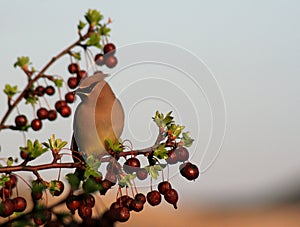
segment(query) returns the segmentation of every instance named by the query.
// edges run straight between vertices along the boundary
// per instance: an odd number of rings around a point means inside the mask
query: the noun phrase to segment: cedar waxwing
[[[93,75],[82,80],[76,92],[76,93],[81,99],[81,103],[78,105],[74,115],[73,129],[75,142],[80,151],[84,154],[88,156],[92,154],[97,155],[101,155],[105,154],[105,149],[104,140],[109,139],[116,142],[119,139],[124,127],[124,113],[123,108],[120,102],[116,97],[108,83],[103,79],[108,75],[101,72],[97,72]]]

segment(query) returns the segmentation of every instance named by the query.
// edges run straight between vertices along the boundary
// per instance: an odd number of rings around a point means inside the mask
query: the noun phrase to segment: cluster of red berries
[[[103,48],[103,53],[98,53],[95,57],[94,59],[96,64],[100,66],[106,65],[108,68],[112,68],[116,66],[118,62],[118,61],[115,55],[116,49],[115,45],[112,43],[107,43]]]
[[[27,205],[27,204],[26,200],[22,197],[18,196],[14,198],[9,198],[11,197],[13,188],[15,188],[17,183],[17,177],[14,175],[9,175],[9,180],[5,182],[5,184],[0,190],[0,196],[2,200],[0,204],[0,216],[3,217],[7,217],[11,215],[15,212],[21,212],[25,210]]]
[[[90,218],[92,215],[92,208],[93,208],[95,204],[95,200],[93,196],[93,195],[86,193],[76,196],[77,195],[72,195],[67,198],[66,204],[67,208],[71,211],[72,214],[75,214],[75,211],[78,210],[78,215],[83,219]]]

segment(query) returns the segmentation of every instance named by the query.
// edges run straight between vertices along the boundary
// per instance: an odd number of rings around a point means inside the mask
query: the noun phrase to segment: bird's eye
[[[89,86],[88,87],[80,88],[79,87],[78,92],[85,94],[87,94],[91,93],[93,89],[96,85],[98,82],[95,82],[93,83]]]

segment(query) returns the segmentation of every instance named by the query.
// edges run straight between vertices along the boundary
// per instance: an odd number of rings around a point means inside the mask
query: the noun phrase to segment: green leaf
[[[33,181],[32,184],[32,191],[35,195],[37,193],[41,193],[43,191],[47,188],[45,184],[41,182],[35,181]]]
[[[53,194],[57,191],[61,191],[60,190],[58,186],[58,181],[56,180],[52,180],[54,181],[50,181],[49,188],[48,186],[49,192],[50,192],[53,197],[55,195]]]
[[[101,162],[100,161],[95,159],[93,155],[92,155],[88,156],[88,157],[86,161],[86,167],[84,175],[85,179],[89,178],[90,176],[99,177],[101,176],[100,172],[98,170],[101,164]]]
[[[177,138],[181,133],[182,131],[185,127],[186,126],[181,126],[176,124],[172,124],[168,126],[168,130],[172,133],[171,134]]]
[[[81,56],[80,52],[74,52],[73,51],[72,56],[79,61],[81,60]]]
[[[13,221],[13,226],[16,227],[22,227],[26,226],[27,227],[32,226],[36,226],[32,223],[31,219],[30,219],[23,218],[19,219]]]
[[[80,20],[78,26],[77,25],[78,30],[82,30],[86,25],[86,23],[85,23]]]
[[[120,141],[112,142],[112,140],[108,139],[106,139],[105,142],[105,147],[108,152],[110,150],[115,152],[119,152],[123,151],[124,148]]]
[[[165,148],[165,143],[164,143],[160,145],[155,149],[154,154],[154,156],[158,158],[159,159],[166,159],[170,156],[168,156],[168,152]]]
[[[14,63],[14,67],[18,67],[17,66],[21,67],[21,68],[26,66],[30,64],[30,60],[29,57],[23,56],[22,57],[18,57],[16,62]]]
[[[7,163],[7,166],[11,166],[12,165],[14,161],[12,157],[9,157],[6,163]]]
[[[119,181],[119,186],[122,187],[126,187],[124,186],[128,187],[132,185],[131,181],[136,178],[136,174],[127,174],[129,175],[121,176],[121,179]]]
[[[10,179],[10,177],[4,174],[2,174],[0,180],[0,185],[3,187],[7,181],[8,182]]]
[[[25,105],[26,104],[31,104],[33,106],[37,103],[38,99],[37,97],[33,96],[28,96],[26,99]]]
[[[183,142],[184,146],[189,147],[193,144],[194,138],[193,140],[190,136],[190,133],[188,132],[184,132],[183,134],[182,132],[182,137],[181,141]]]
[[[66,175],[66,179],[67,179],[70,185],[72,190],[76,190],[78,189],[80,184],[80,180],[76,174],[70,173]]]
[[[152,118],[159,128],[160,127],[164,127],[169,126],[172,122],[173,124],[173,117],[171,116],[172,112],[171,110],[164,118],[164,114],[159,112],[160,111],[156,111],[156,115]]]
[[[11,98],[17,93],[19,92],[18,89],[18,87],[16,86],[12,86],[8,84],[6,84],[4,90],[3,90],[6,95]]]
[[[20,147],[20,150],[26,152],[30,158],[36,158],[44,153],[48,151],[48,148],[44,148],[42,144],[37,140],[35,140],[33,144],[31,140],[27,140],[27,146],[25,147]]]
[[[150,166],[146,166],[145,168],[148,173],[149,173],[152,178],[156,180],[157,179],[159,175],[158,171],[160,171],[168,165],[165,164],[155,164],[157,165]]]
[[[105,25],[104,25],[100,27],[99,34],[102,36],[109,36],[110,34],[111,29],[109,28]]]
[[[99,48],[100,50],[102,47],[100,43],[100,35],[97,33],[92,33],[88,40],[87,39],[86,45],[90,46],[94,46]]]
[[[90,25],[93,26],[97,25],[100,21],[101,20],[103,19],[103,16],[101,15],[99,11],[95,10],[89,9],[87,13],[85,14],[85,18]]]
[[[63,139],[57,138],[59,139],[55,139],[55,135],[53,133],[49,139],[48,138],[48,143],[44,142],[45,143],[41,143],[46,147],[49,148],[52,152],[56,153],[60,151],[67,143],[68,142],[61,140]]]
[[[101,189],[101,188],[100,184],[97,184],[95,180],[92,178],[88,178],[83,184],[82,186],[84,191],[88,193],[92,193],[96,191]]]
[[[54,82],[55,86],[60,87],[64,86],[63,85],[63,79],[55,79]]]

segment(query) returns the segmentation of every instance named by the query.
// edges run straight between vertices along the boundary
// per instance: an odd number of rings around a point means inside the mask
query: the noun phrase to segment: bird
[[[83,157],[94,155],[100,157],[106,154],[105,145],[105,140],[109,139],[113,142],[117,142],[120,138],[124,127],[124,110],[122,104],[115,95],[109,83],[104,80],[108,75],[99,71],[90,76],[82,79],[75,94],[80,97],[81,101],[78,105],[74,113],[72,146],[74,150],[79,150]]]

